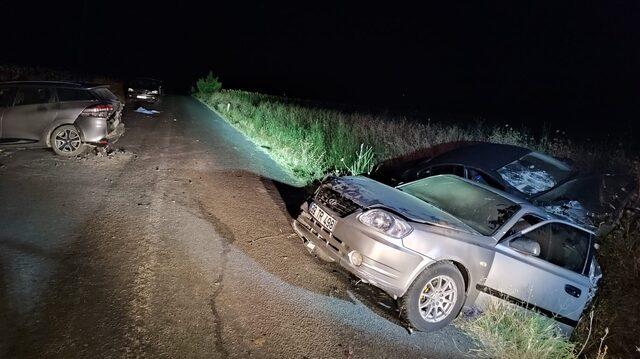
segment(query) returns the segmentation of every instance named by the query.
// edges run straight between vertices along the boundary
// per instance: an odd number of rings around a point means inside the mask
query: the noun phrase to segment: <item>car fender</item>
[[[423,265],[412,273],[408,282],[407,288],[411,285],[417,276],[429,266],[437,262],[446,261],[453,262],[461,271],[465,279],[468,299],[467,303],[472,303],[478,295],[475,285],[486,277],[492,264],[495,253],[495,242],[492,238],[474,235],[450,229],[431,226],[425,227],[420,226],[416,231],[423,232],[414,237],[408,236],[402,241],[405,247],[420,254],[432,261],[425,261]]]
[[[41,142],[46,144],[46,147],[50,148],[51,146],[51,135],[54,129],[64,125],[73,125],[75,119],[67,119],[61,118],[63,119],[57,119],[50,124],[50,125],[46,127],[42,134]]]

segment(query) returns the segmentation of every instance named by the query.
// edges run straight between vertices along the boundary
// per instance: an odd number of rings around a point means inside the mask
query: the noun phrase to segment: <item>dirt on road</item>
[[[467,356],[473,343],[452,326],[434,333],[409,333],[398,319],[394,301],[376,289],[357,283],[347,274],[308,255],[290,227],[291,215],[304,195],[297,182],[275,164],[264,152],[195,100],[188,97],[169,96],[162,100],[161,113],[150,116],[127,110],[124,115],[127,131],[111,156],[57,157],[49,150],[1,148],[0,159],[0,357],[242,357],[333,358],[411,357],[434,358]]]

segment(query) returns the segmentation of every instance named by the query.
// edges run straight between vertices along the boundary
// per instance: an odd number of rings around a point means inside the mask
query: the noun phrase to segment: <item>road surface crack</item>
[[[209,303],[213,318],[214,325],[215,347],[218,352],[224,357],[229,357],[229,353],[224,344],[223,332],[224,322],[216,302],[219,295],[223,292],[224,286],[224,278],[230,250],[230,245],[235,241],[235,237],[231,229],[212,213],[205,208],[202,202],[198,201],[199,208],[202,214],[206,215],[207,219],[212,225],[221,238],[221,243],[222,249],[221,256],[220,271],[214,282],[215,287],[210,299]]]

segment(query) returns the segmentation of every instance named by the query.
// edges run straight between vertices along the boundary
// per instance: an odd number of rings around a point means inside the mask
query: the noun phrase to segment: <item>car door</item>
[[[550,220],[538,223],[504,240],[497,244],[495,256],[485,282],[476,286],[479,291],[489,295],[538,312],[565,325],[564,329],[570,332],[576,325],[585,307],[589,302],[595,291],[594,284],[589,277],[589,270],[593,253],[593,234],[585,230],[563,221]],[[538,252],[523,250],[522,243],[528,244],[537,243]]]
[[[57,109],[52,88],[45,86],[19,86],[12,106],[5,108],[2,119],[2,125],[3,137],[17,143],[34,143],[40,141],[44,132],[51,122],[55,121]]]
[[[4,137],[2,129],[2,122],[4,115],[5,110],[7,107],[12,105],[16,91],[15,87],[5,86],[1,86],[0,89],[0,139]]]

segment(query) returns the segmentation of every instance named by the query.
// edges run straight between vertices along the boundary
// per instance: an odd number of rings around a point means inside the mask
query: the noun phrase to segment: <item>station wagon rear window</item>
[[[497,171],[504,181],[522,193],[529,196],[537,194],[548,190],[554,187],[567,178],[570,173],[570,168],[561,162],[550,157],[535,152],[531,152],[523,157],[504,166]]]
[[[469,183],[456,176],[448,175],[439,175],[415,181],[398,187],[399,190],[412,195],[450,214],[481,234],[487,236],[491,235],[504,224],[519,210],[520,206],[508,199],[493,192]]]

